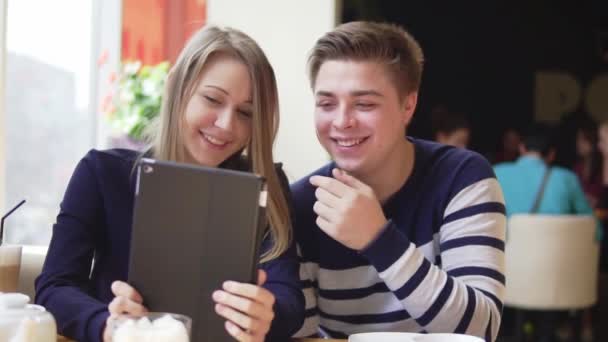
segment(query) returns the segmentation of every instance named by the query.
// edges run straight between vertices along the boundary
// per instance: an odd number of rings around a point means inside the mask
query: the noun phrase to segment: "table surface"
[[[297,342],[345,342],[348,340],[342,339],[323,339],[309,338],[305,338],[303,339],[295,339],[292,341]]]
[[[305,338],[301,339],[294,339],[293,342],[345,342],[348,340],[334,339],[320,339],[308,338]],[[73,342],[73,341],[62,336],[58,336],[58,342]]]
[[[297,342],[344,342],[348,341],[346,340],[325,339],[325,340],[321,338],[301,338],[299,339],[297,338],[292,341]]]

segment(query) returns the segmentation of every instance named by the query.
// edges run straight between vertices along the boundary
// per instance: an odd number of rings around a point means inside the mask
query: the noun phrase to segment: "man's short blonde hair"
[[[422,49],[413,36],[397,25],[384,23],[359,21],[342,24],[319,39],[312,49],[308,59],[308,70],[311,87],[315,86],[316,78],[323,63],[330,61],[378,62],[386,67],[388,74],[392,79],[395,86],[401,96],[417,91],[420,86],[424,60]]]

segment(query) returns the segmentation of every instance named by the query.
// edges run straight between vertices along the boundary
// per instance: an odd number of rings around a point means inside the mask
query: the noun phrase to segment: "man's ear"
[[[403,100],[402,107],[402,112],[403,116],[402,117],[407,126],[409,124],[412,118],[416,108],[418,96],[418,91],[408,93]]]

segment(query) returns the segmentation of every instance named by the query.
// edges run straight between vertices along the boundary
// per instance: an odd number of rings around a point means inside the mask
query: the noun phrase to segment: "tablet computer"
[[[146,307],[151,311],[172,312],[186,315],[192,318],[192,341],[234,341],[224,328],[225,319],[215,313],[212,292],[220,288],[225,280],[256,283],[260,245],[266,226],[266,192],[263,178],[250,173],[142,158],[136,165],[137,178],[132,229],[128,282],[141,293]]]

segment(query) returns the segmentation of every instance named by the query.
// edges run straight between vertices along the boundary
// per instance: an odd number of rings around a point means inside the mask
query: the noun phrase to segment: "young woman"
[[[288,183],[280,167],[273,164],[272,145],[278,125],[278,103],[276,82],[273,70],[261,49],[251,38],[236,30],[207,27],[197,32],[188,42],[168,76],[162,110],[151,140],[151,148],[147,153],[154,158],[217,167],[252,171],[265,177],[269,189],[268,217],[270,228],[263,245],[258,286],[228,281],[213,294],[216,313],[226,319],[226,330],[239,341],[284,340],[300,327],[304,313],[304,302],[298,281],[298,265],[291,239],[291,226],[287,199]],[[36,282],[36,302],[46,307],[55,317],[60,333],[79,341],[109,340],[106,323],[121,314],[138,315],[147,310],[138,292],[126,283],[134,192],[134,163],[140,156],[135,151],[121,150],[96,151],[92,149],[78,164],[63,199],[42,273]]]

